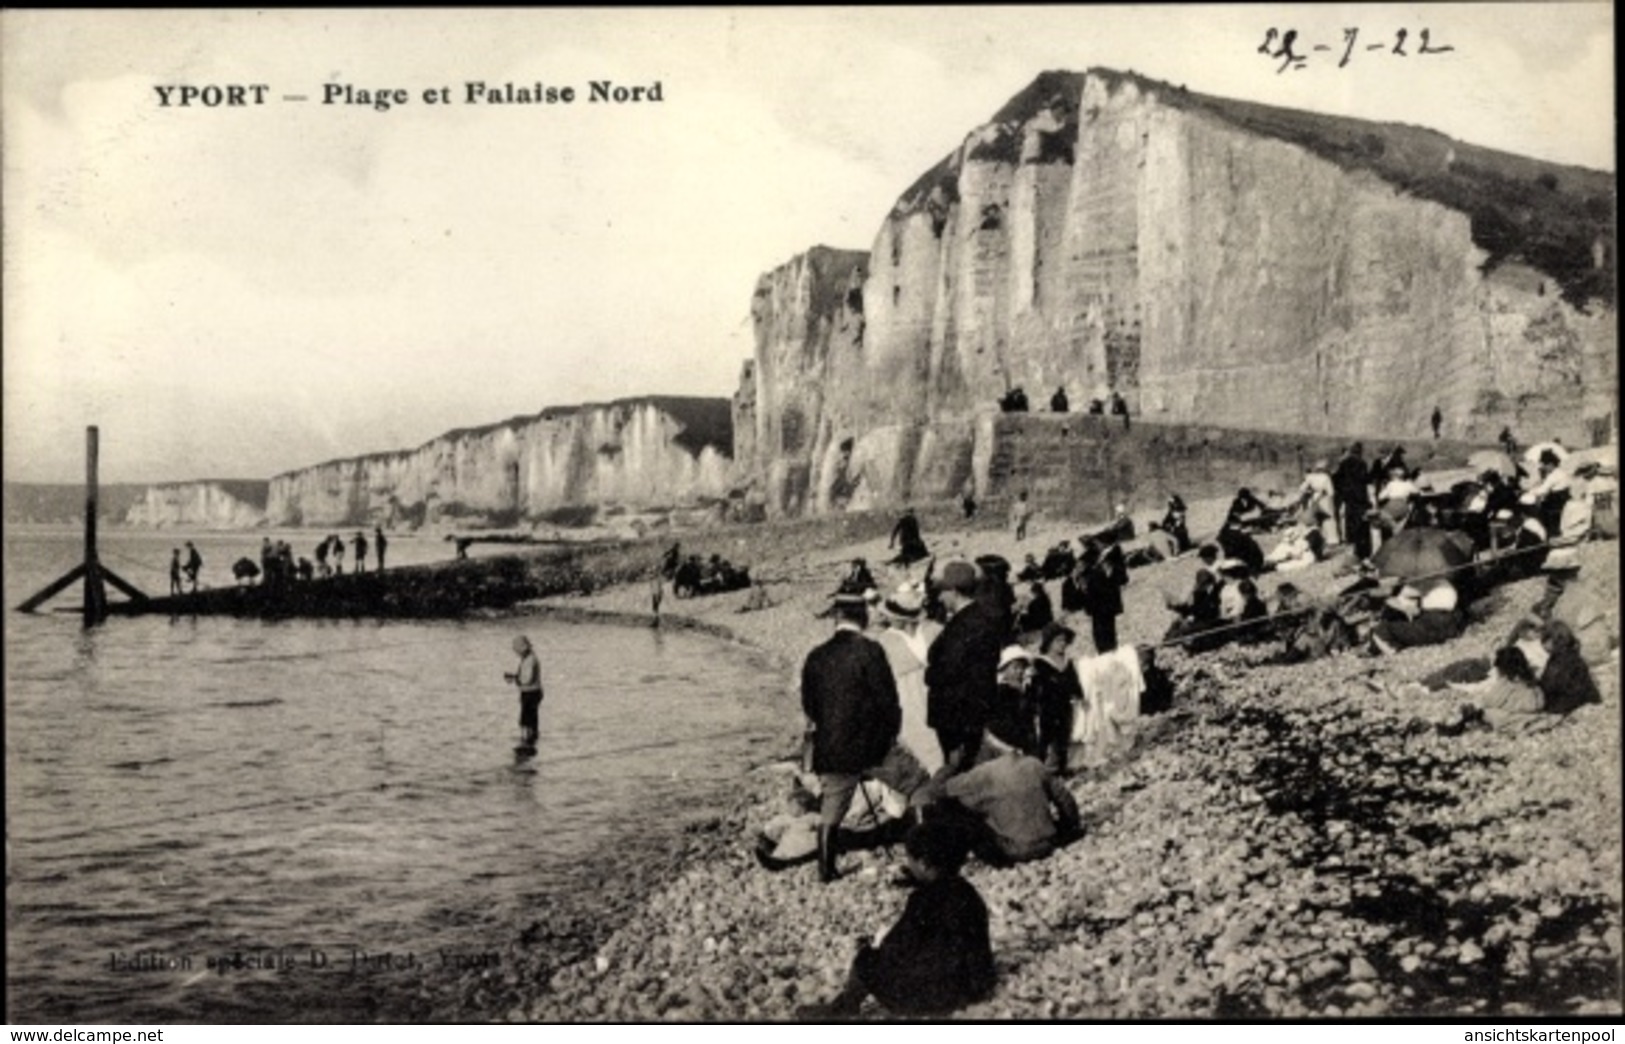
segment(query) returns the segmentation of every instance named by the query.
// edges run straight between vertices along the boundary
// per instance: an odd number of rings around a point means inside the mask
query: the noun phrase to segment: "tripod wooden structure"
[[[89,628],[102,622],[108,614],[104,581],[136,601],[146,602],[148,596],[98,562],[97,549],[98,475],[98,448],[99,432],[97,426],[88,426],[87,431],[87,463],[84,560],[59,579],[48,585],[17,607],[18,611],[31,612],[76,581],[83,578],[83,627]]]

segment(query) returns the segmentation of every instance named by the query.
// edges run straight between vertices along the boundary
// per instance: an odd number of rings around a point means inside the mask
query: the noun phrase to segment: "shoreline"
[[[985,1019],[1619,1014],[1619,679],[1599,677],[1605,700],[1528,737],[1499,731],[1442,739],[1457,701],[1396,696],[1397,685],[1451,659],[1487,651],[1540,594],[1539,578],[1499,588],[1483,620],[1449,644],[1370,661],[1347,654],[1295,667],[1268,667],[1240,648],[1193,656],[1171,649],[1164,660],[1180,693],[1171,713],[1143,720],[1141,740],[1127,756],[1069,780],[1090,829],[1085,839],[1042,862],[999,872],[973,864],[966,874],[989,902],[1001,983],[993,998],[960,1014]],[[844,975],[852,934],[889,924],[905,895],[883,884],[898,857],[889,851],[846,854],[854,873],[826,889],[804,868],[769,875],[749,854],[756,827],[788,807],[786,773],[770,762],[718,783],[734,790],[678,831],[673,848],[648,852],[651,870],[622,890],[606,915],[553,936],[557,959],[526,959],[499,1001],[466,976],[448,1018],[503,1021],[784,1021],[798,1004],[832,996]],[[793,581],[769,585],[776,604],[758,612],[735,612],[745,592],[688,600],[682,612],[661,613],[661,627],[708,634],[770,658],[777,683],[794,687],[793,666],[828,630],[814,617],[845,561],[827,547],[787,552],[778,564]],[[1418,764],[1443,768],[1400,797],[1363,794],[1360,774],[1338,776],[1355,796],[1316,793],[1324,808],[1293,805],[1304,779],[1258,779],[1257,764],[1284,765],[1308,743],[1325,759],[1368,735],[1380,739],[1384,770],[1403,776]],[[644,584],[611,585],[563,606],[557,597],[522,603],[506,613],[651,627]],[[1157,597],[1170,580],[1193,571],[1188,558],[1133,572],[1122,629],[1124,642],[1155,641],[1166,618]],[[928,542],[946,558],[971,546],[1020,561],[1007,532],[952,527]],[[1587,579],[1618,573],[1616,542],[1584,547]],[[1479,937],[1430,942],[1419,929],[1446,915],[1477,928]],[[1476,819],[1484,838],[1413,803],[1425,800],[1445,809],[1492,810]],[[1040,523],[1024,547],[1040,550],[1078,525]],[[878,562],[878,536],[847,543],[840,554]],[[1560,757],[1586,802],[1564,795],[1550,763]],[[1289,578],[1308,588],[1333,582],[1325,563]],[[1362,876],[1339,876],[1354,855],[1380,864]],[[1455,881],[1430,878],[1427,861],[1447,863]],[[1539,807],[1531,823],[1508,822],[1524,806]],[[688,538],[706,548],[726,540],[695,533]],[[1316,857],[1295,867],[1288,855],[1305,850]],[[799,738],[799,720],[790,720],[785,742]],[[1294,736],[1287,749],[1259,737]],[[1390,834],[1412,840],[1382,849]]]

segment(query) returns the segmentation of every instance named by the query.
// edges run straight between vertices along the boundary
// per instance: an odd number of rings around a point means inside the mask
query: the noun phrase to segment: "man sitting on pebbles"
[[[985,738],[982,750],[990,756],[971,769],[950,777],[938,778],[917,791],[911,801],[926,822],[950,822],[965,831],[976,856],[988,865],[1004,867],[1048,857],[1058,848],[1081,835],[1081,816],[1074,796],[1038,759],[989,735]]]
[[[890,1010],[907,1014],[942,1014],[987,997],[995,983],[996,974],[991,947],[987,906],[973,886],[958,874],[966,856],[966,840],[960,831],[946,823],[926,823],[913,829],[905,840],[907,863],[915,887],[897,923],[876,942],[864,938],[841,991],[830,1003],[804,1006],[796,1012],[801,1019],[811,1021],[847,1019],[858,1013],[865,998],[872,995]]]

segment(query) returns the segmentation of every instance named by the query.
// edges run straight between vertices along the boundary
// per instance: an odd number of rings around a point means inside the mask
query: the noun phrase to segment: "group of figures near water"
[[[311,558],[295,557],[290,542],[264,537],[258,563],[245,555],[232,564],[233,579],[240,585],[257,583],[268,591],[280,591],[297,581],[303,583],[344,575],[346,541],[336,534],[330,534],[318,543]],[[380,527],[375,527],[373,541],[370,546],[364,533],[357,529],[351,542],[353,550],[353,573],[366,573],[369,549],[374,554],[375,572],[382,572],[385,568],[388,540]],[[174,584],[175,573],[172,565],[172,594],[180,593]]]
[[[794,777],[808,816],[769,824],[758,839],[757,861],[772,871],[816,860],[820,881],[837,882],[844,848],[904,841],[909,863],[895,883],[916,889],[897,924],[876,943],[864,941],[836,998],[800,1010],[810,1019],[851,1018],[871,995],[893,1012],[940,1013],[981,1000],[995,987],[986,904],[957,871],[971,855],[995,867],[1045,858],[1080,835],[1081,817],[1065,777],[1102,763],[1131,738],[1133,720],[1172,705],[1172,683],[1156,662],[1156,647],[1177,646],[1197,655],[1230,643],[1274,644],[1283,663],[1345,652],[1379,657],[1410,646],[1449,643],[1463,632],[1474,602],[1502,583],[1545,573],[1546,594],[1488,658],[1464,658],[1409,684],[1421,692],[1449,689],[1467,699],[1458,728],[1489,727],[1518,715],[1568,713],[1601,697],[1592,671],[1615,654],[1604,614],[1579,579],[1575,543],[1615,535],[1611,482],[1596,463],[1569,463],[1561,445],[1541,445],[1520,462],[1503,455],[1437,494],[1397,450],[1368,465],[1356,443],[1335,468],[1316,460],[1295,492],[1276,504],[1241,488],[1216,537],[1197,548],[1190,539],[1184,502],[1173,495],[1146,543],[1131,547],[1135,524],[1121,506],[1109,526],[1080,536],[1081,553],[1064,540],[1017,572],[998,554],[926,565],[918,580],[907,575],[911,554],[891,560],[906,576],[889,597],[880,595],[866,561],[854,560],[829,601],[835,634],[808,654],[801,675],[801,702],[808,724],[804,770]],[[1195,552],[1198,563],[1188,596],[1165,599],[1174,619],[1159,646],[1119,647],[1114,626],[1133,567]],[[1290,582],[1280,584],[1273,609],[1258,593],[1258,579],[1325,559],[1342,547],[1348,582],[1329,599],[1311,602]],[[917,521],[910,511],[892,537],[924,553]],[[1091,649],[1072,655],[1081,633],[1062,620],[1088,616]],[[1043,582],[1060,578],[1062,614],[1054,614]],[[1017,539],[1025,538],[1030,512],[1013,510]],[[1256,538],[1273,532],[1280,542],[1267,554]]]

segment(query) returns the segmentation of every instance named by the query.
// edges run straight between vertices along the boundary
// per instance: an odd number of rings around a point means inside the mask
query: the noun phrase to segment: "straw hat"
[[[1009,645],[1001,652],[997,668],[1002,671],[1006,667],[1014,663],[1032,663],[1032,656],[1024,647],[1017,645]]]
[[[883,602],[885,610],[892,615],[905,618],[916,618],[923,612],[925,601],[924,593],[917,584],[905,583]]]

